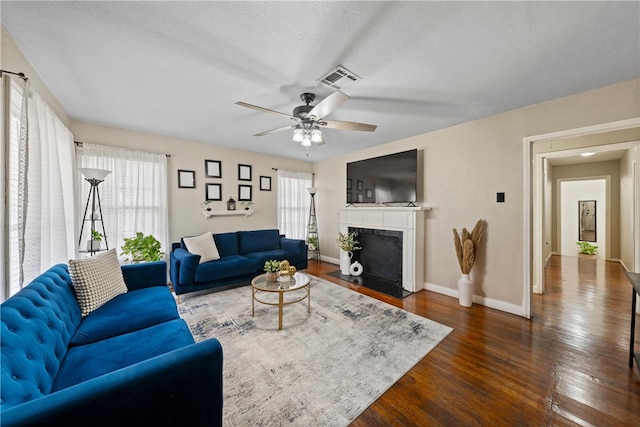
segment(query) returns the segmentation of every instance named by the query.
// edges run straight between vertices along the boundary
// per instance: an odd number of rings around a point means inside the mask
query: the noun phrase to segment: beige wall
[[[608,259],[620,259],[620,253],[620,160],[615,161],[597,162],[553,167],[552,172],[554,184],[552,187],[552,250],[559,254],[559,234],[560,220],[558,217],[559,190],[558,181],[563,180],[568,180],[610,177],[609,210],[606,215],[607,219],[610,223],[607,229],[608,239],[607,237],[606,255]],[[605,219],[598,218],[598,222]]]
[[[2,69],[18,73],[21,72],[25,74],[29,81],[33,89],[37,91],[65,124],[69,128],[71,121],[69,116],[38,74],[33,68],[27,58],[23,55],[6,29],[2,26],[0,44],[1,48],[0,63]]]
[[[509,112],[323,161],[315,163],[316,185],[320,190],[316,198],[320,236],[323,255],[338,259],[338,250],[334,242],[339,228],[338,208],[345,205],[346,162],[414,148],[422,151],[424,159],[424,176],[422,182],[422,204],[434,207],[427,215],[424,266],[426,283],[430,286],[455,291],[459,274],[452,241],[452,228],[472,227],[478,218],[487,220],[488,228],[477,262],[472,273],[476,293],[486,304],[509,311],[522,305],[524,268],[523,247],[525,230],[523,230],[523,138],[543,134],[632,118],[640,116],[640,101],[639,96],[640,78],[611,86]],[[506,192],[506,203],[496,203],[496,192]]]
[[[277,181],[276,172],[272,168],[311,172],[313,167],[311,163],[250,152],[191,141],[81,122],[72,121],[72,131],[77,141],[115,146],[170,155],[168,159],[169,237],[173,243],[183,236],[200,234],[209,230],[215,233],[220,232],[269,228],[277,228]],[[213,202],[213,210],[226,210],[226,200],[231,197],[238,201],[238,184],[251,184],[255,213],[251,216],[218,216],[206,219],[200,215],[201,209],[200,204],[205,198],[205,183],[221,183],[223,201]],[[196,173],[196,189],[177,188],[177,169],[194,170]],[[205,178],[204,167],[204,159],[222,161],[222,179]],[[238,163],[252,165],[252,182],[238,181]],[[260,191],[259,176],[272,176],[272,191]],[[238,202],[237,209],[243,209]]]
[[[634,194],[634,192],[640,191],[640,182],[638,171],[634,169],[634,161],[637,168],[640,163],[640,148],[633,149],[627,150],[620,162],[620,191],[621,195],[620,206],[620,259],[626,268],[631,271],[639,271],[640,265],[635,265],[634,254],[634,235],[637,231],[635,228],[640,226],[636,224],[634,228],[634,217],[633,212],[637,208],[633,205],[638,203],[639,194]]]

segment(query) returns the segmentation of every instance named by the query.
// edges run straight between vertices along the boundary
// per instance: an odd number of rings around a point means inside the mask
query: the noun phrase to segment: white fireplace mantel
[[[428,207],[381,207],[367,206],[345,208],[340,210],[340,231],[344,233],[348,232],[349,227],[399,231],[403,232],[403,251],[402,284],[403,288],[411,292],[416,292],[424,288],[424,273],[425,211],[432,209]]]

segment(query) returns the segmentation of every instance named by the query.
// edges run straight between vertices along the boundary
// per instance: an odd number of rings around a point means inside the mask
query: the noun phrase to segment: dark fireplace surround
[[[363,268],[363,275],[355,280],[363,285],[383,292],[395,297],[404,297],[412,293],[402,288],[403,277],[402,273],[403,267],[403,232],[399,231],[363,228],[349,227],[347,231],[357,233],[356,239],[362,249],[355,251],[351,262],[359,261]]]

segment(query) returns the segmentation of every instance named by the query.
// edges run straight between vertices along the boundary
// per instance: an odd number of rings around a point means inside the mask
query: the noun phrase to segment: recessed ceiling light
[[[581,156],[586,157],[592,156],[596,154],[595,152],[585,152],[580,154]]]

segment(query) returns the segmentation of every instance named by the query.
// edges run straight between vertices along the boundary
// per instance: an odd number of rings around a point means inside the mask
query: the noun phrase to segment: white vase
[[[341,249],[340,252],[340,266],[341,274],[344,275],[350,275],[351,257],[352,259],[353,253],[349,251],[345,251]]]
[[[357,261],[350,265],[350,274],[357,277],[361,275],[363,272],[363,266]]]
[[[462,274],[458,282],[459,304],[465,307],[472,307],[473,287],[473,283],[470,278],[469,274]]]

